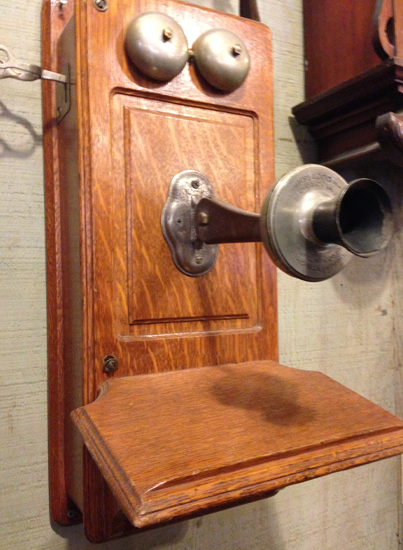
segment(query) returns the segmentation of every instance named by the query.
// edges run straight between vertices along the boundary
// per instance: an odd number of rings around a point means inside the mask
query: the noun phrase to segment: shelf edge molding
[[[85,444],[129,520],[135,527],[145,527],[194,516],[273,495],[280,489],[296,483],[403,453],[403,421],[321,373],[284,367],[272,361],[254,361],[245,363],[183,370],[113,379],[103,383],[96,401],[72,412],[72,418],[82,434]]]

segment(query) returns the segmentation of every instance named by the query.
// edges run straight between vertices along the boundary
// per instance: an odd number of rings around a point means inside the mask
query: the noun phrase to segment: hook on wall
[[[0,100],[0,158],[10,157],[19,158],[26,158],[32,155],[36,147],[42,144],[42,135],[39,135],[35,130],[31,122],[27,119],[9,110],[7,106]],[[4,120],[4,125],[16,124],[23,128],[26,132],[26,138],[22,144],[20,139],[18,146],[7,139],[1,135],[2,120]],[[5,135],[9,134],[8,130]]]
[[[0,44],[0,79],[11,78],[23,81],[34,81],[39,79],[53,81],[62,85],[56,91],[56,119],[58,124],[70,109],[70,71],[69,66],[65,66],[60,73],[42,69],[39,65],[22,62],[13,56],[9,48]]]

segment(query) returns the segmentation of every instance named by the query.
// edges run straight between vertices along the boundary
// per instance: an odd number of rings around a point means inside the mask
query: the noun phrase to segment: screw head
[[[198,189],[200,187],[200,183],[199,180],[192,180],[191,184],[194,189]]]
[[[76,515],[76,513],[74,509],[69,509],[67,512],[67,518],[71,520],[72,518],[73,520]]]
[[[242,49],[240,45],[239,44],[235,44],[232,49],[232,53],[234,57],[236,57],[240,55],[242,53]]]
[[[203,257],[201,255],[197,255],[195,258],[195,260],[196,264],[200,265],[203,261]]]
[[[94,5],[97,10],[103,12],[107,10],[109,6],[107,0],[93,0]]]
[[[204,226],[208,225],[210,220],[207,212],[201,211],[203,212],[199,212],[198,217],[198,224],[202,226]]]
[[[118,366],[118,361],[115,356],[109,355],[111,356],[107,356],[104,358],[103,367],[103,371],[108,374],[117,370]]]
[[[163,29],[163,38],[167,40],[170,40],[173,36],[173,30],[168,27]]]

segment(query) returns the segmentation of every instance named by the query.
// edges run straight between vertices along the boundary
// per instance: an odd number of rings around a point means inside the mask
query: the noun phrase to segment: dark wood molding
[[[399,58],[392,58],[332,89],[309,99],[293,108],[292,111],[298,123],[308,126],[308,130],[318,143],[319,162],[335,168],[340,163],[346,164],[348,158],[354,165],[363,156],[367,157],[371,149],[386,157],[389,153],[383,149],[386,141],[378,142],[377,119],[387,113],[399,112],[403,107],[403,60]]]
[[[323,0],[319,3],[314,0],[304,0],[305,57],[306,69],[306,100],[292,109],[298,123],[306,126],[317,143],[319,162],[337,170],[349,166],[355,166],[370,159],[377,160],[388,159],[397,164],[402,164],[399,142],[400,136],[400,121],[393,116],[403,109],[403,2],[399,0],[357,0],[353,2],[346,0]]]
[[[378,136],[378,141],[382,149],[388,157],[396,164],[403,166],[403,114],[389,112],[389,113],[379,116],[376,121],[376,128]]]

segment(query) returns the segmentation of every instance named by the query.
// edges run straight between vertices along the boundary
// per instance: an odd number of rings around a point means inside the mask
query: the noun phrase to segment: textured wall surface
[[[66,529],[50,525],[48,514],[45,248],[40,84],[0,79],[0,348],[2,357],[0,374],[0,550],[80,550],[92,547],[85,539],[81,526]],[[312,285],[279,274],[280,351],[282,363],[304,369],[320,370],[392,412],[402,413],[400,372],[403,344],[403,280],[401,266],[403,244],[399,234],[390,249],[375,259],[353,261],[345,271],[331,281]],[[100,546],[109,550],[148,550],[162,548],[170,550],[393,550],[398,548],[400,460],[388,460],[289,488],[273,498]],[[303,129],[296,129],[289,119],[290,107],[303,100],[302,0],[260,0],[261,19],[272,29],[274,52],[274,92],[277,177],[301,163],[301,158],[312,160],[315,153]],[[3,0],[0,23],[0,42],[12,48],[17,57],[34,62],[40,59],[40,22],[41,0]],[[228,0],[199,0],[200,4],[236,14],[236,3]],[[386,186],[401,177],[398,173],[381,174]]]

